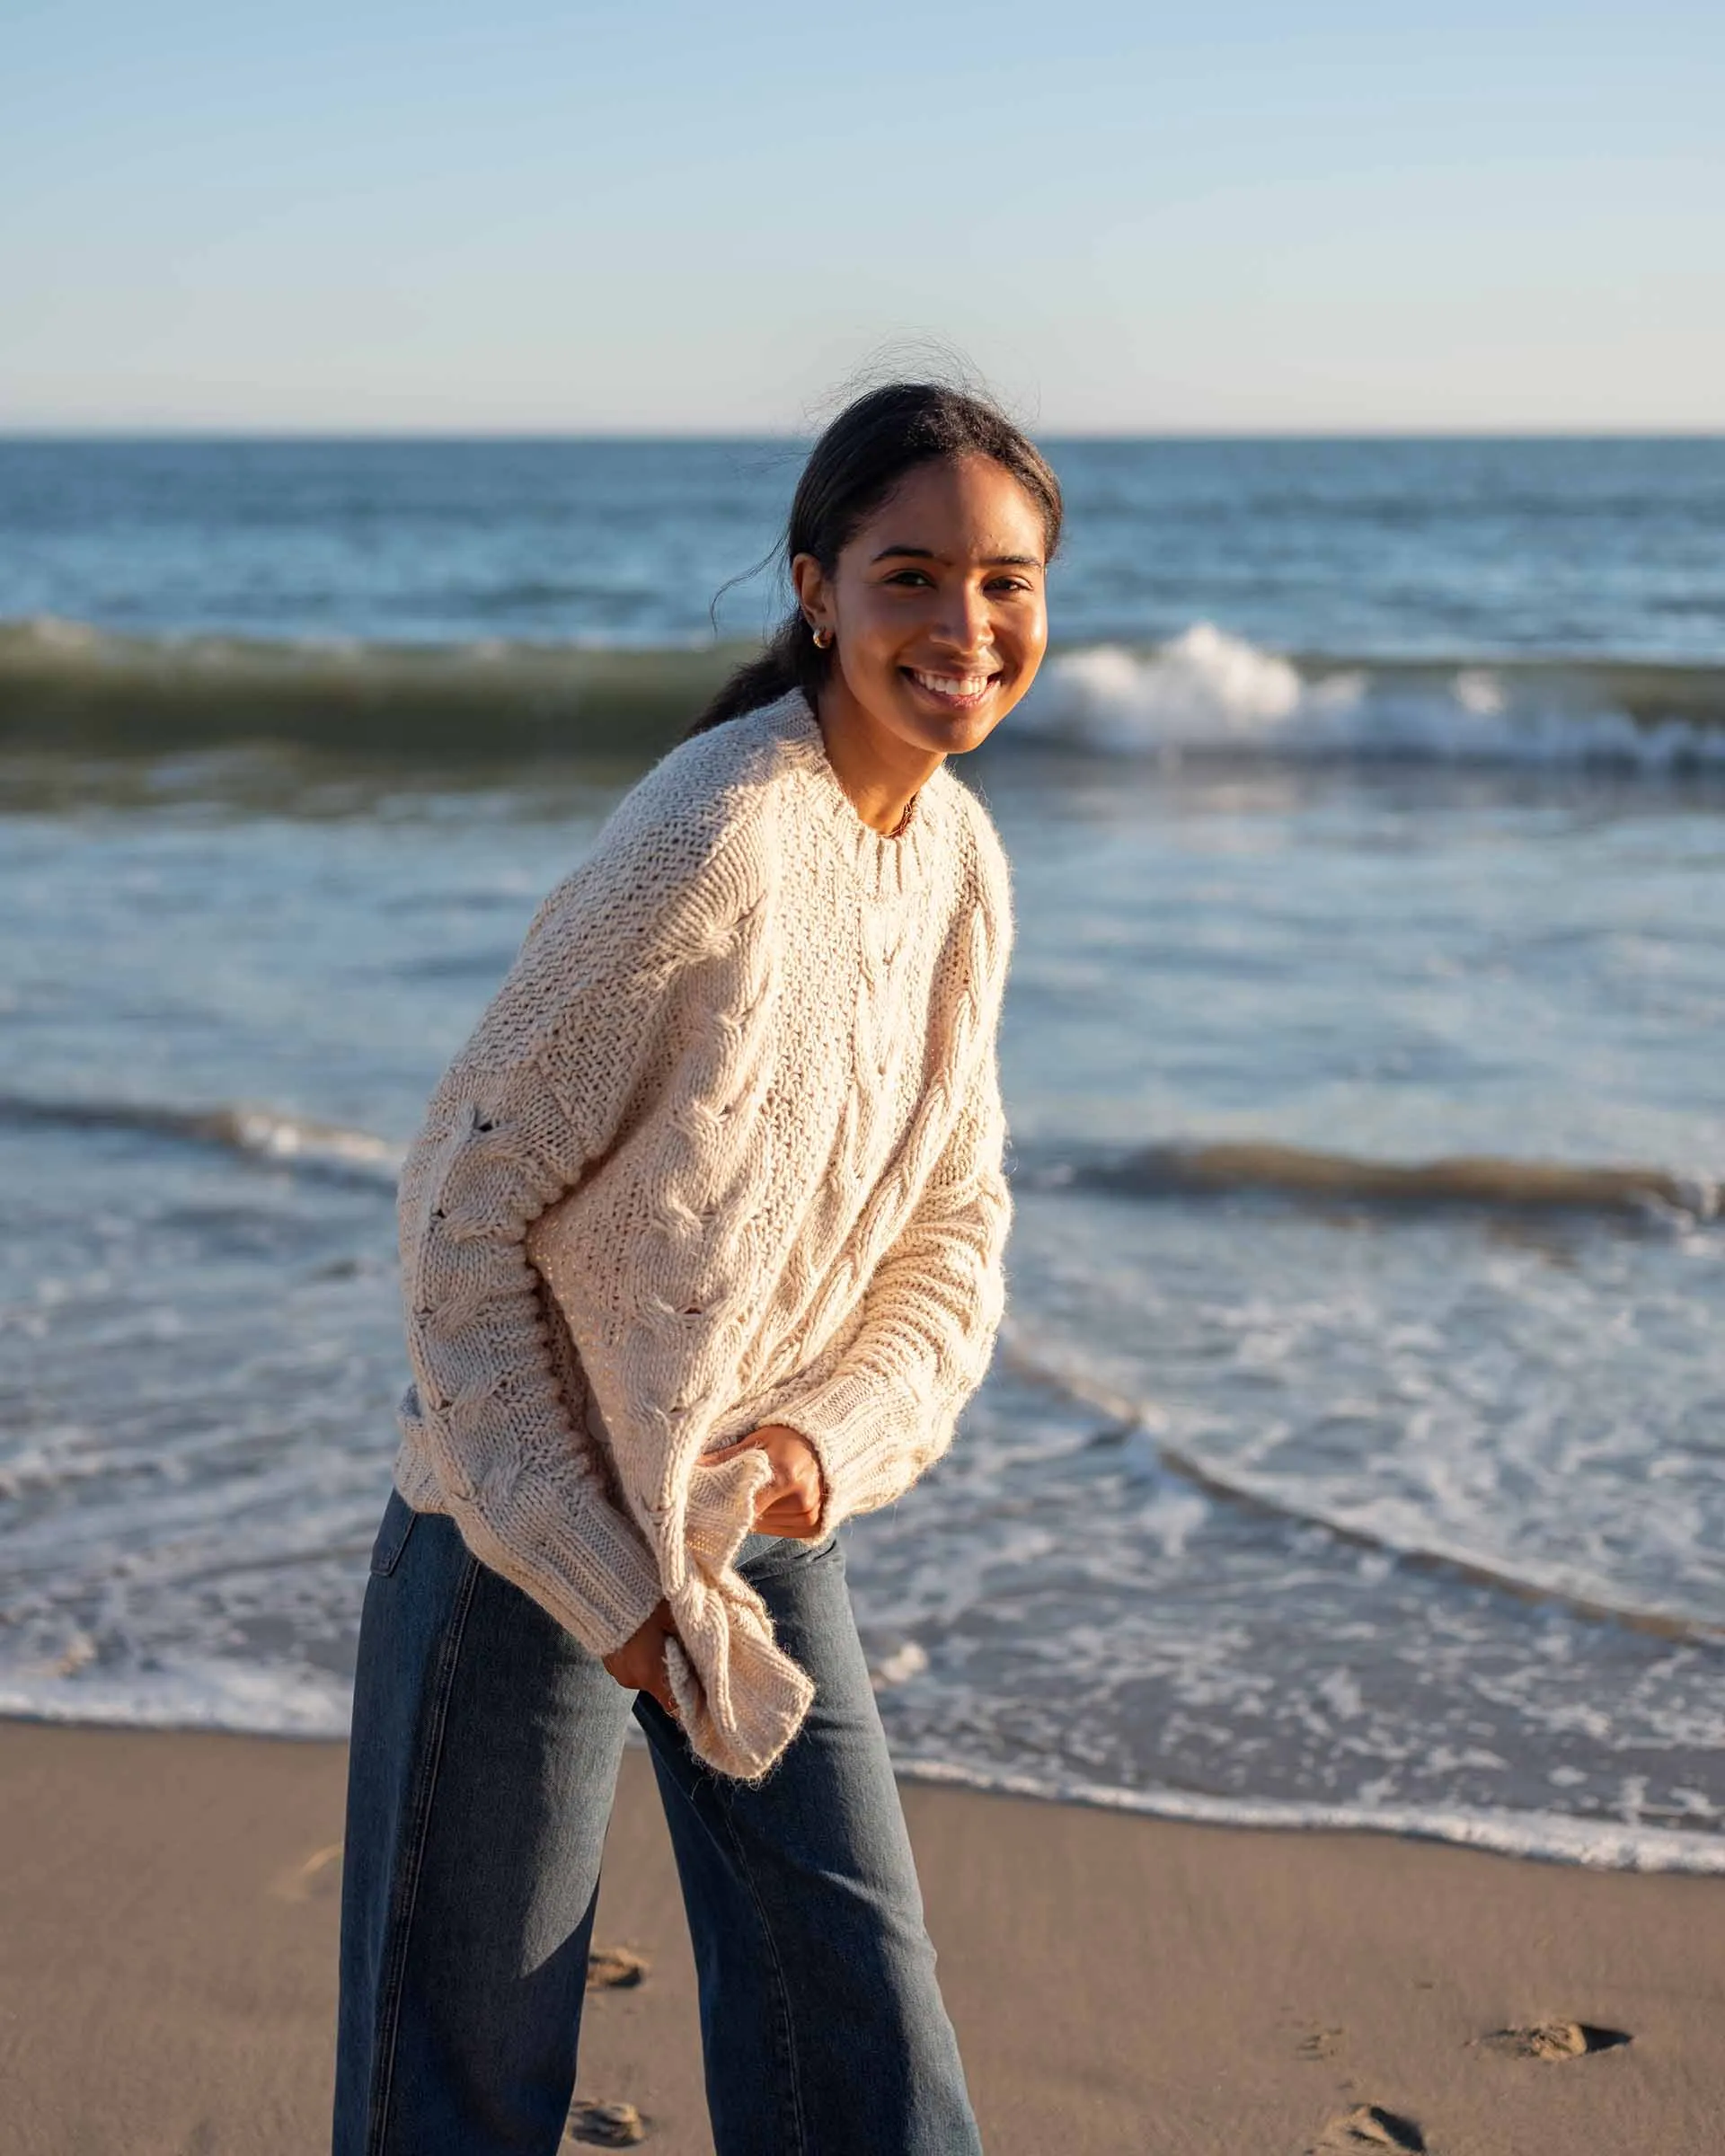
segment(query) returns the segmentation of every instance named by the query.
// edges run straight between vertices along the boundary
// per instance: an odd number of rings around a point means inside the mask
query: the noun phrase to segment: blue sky
[[[0,36],[0,427],[739,430],[795,429],[871,356],[943,340],[1048,430],[1721,429],[1725,412],[1725,7],[1450,1],[1445,7],[1093,4],[761,6],[465,4],[12,4]]]

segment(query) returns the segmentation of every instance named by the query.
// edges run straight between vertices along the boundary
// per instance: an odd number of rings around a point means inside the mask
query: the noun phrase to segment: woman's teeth
[[[993,676],[986,674],[960,676],[942,676],[907,668],[915,683],[931,694],[952,702],[973,702],[980,700],[992,685]]]

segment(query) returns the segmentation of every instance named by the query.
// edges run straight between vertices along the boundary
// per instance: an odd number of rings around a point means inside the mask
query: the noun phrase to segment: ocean
[[[1379,1827],[1605,1865],[1725,1870],[1725,440],[1054,442],[1072,522],[1049,587],[1057,647],[1032,696],[960,771],[986,797],[1013,862],[1020,932],[1002,1043],[1016,1213],[1002,1348],[948,1457],[898,1507],[847,1529],[854,1596],[894,1752],[907,1771],[1201,1819]],[[797,472],[796,446],[759,442],[16,441],[0,444],[0,1710],[61,1719],[337,1735],[346,1728],[357,1617],[405,1377],[394,1263],[393,1177],[430,1087],[506,969],[534,908],[778,600],[760,574]]]

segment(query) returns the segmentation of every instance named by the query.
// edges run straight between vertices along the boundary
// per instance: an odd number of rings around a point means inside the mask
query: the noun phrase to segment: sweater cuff
[[[607,1509],[590,1512],[582,1518],[579,1571],[562,1556],[542,1544],[530,1553],[541,1561],[530,1570],[520,1566],[520,1549],[506,1526],[499,1548],[518,1571],[518,1583],[599,1659],[614,1652],[634,1635],[665,1595],[656,1564],[626,1522]]]
[[[823,1480],[823,1507],[817,1531],[821,1536],[830,1533],[853,1513],[868,1509],[890,1485],[886,1456],[889,1407],[884,1398],[884,1383],[878,1374],[840,1373],[821,1387],[774,1414],[773,1419],[802,1433],[815,1451]]]
[[[405,1431],[395,1465],[395,1486],[414,1508],[452,1515],[472,1556],[527,1595],[597,1658],[609,1655],[632,1637],[663,1598],[664,1591],[652,1554],[627,1519],[607,1503],[584,1503],[575,1515],[579,1539],[571,1541],[567,1492],[525,1472],[509,1488],[492,1484],[465,1498],[442,1489],[420,1445]]]

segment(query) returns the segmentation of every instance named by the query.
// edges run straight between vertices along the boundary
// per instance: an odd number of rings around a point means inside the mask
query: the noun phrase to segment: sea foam
[[[1172,1789],[1120,1789],[1057,1772],[1038,1775],[917,1752],[894,1754],[900,1779],[1101,1808],[1167,1821],[1284,1831],[1368,1832],[1606,1870],[1725,1876],[1725,1841],[1713,1834],[1615,1819],[1462,1807],[1313,1803],[1220,1796]],[[213,1661],[90,1685],[50,1673],[6,1672],[0,1679],[0,1714],[64,1725],[212,1731],[312,1740],[346,1740],[349,1727],[352,1694],[338,1681],[305,1672],[274,1671]]]
[[[1011,724],[1014,734],[1101,753],[1163,758],[1360,758],[1498,765],[1615,765],[1650,772],[1706,768],[1725,771],[1725,728],[1701,717],[1659,717],[1656,695],[1650,712],[1619,708],[1611,699],[1622,685],[1611,669],[1468,663],[1449,669],[1373,663],[1300,664],[1202,621],[1153,649],[1105,644],[1056,655]],[[1672,700],[1693,707],[1694,694],[1680,684]]]

